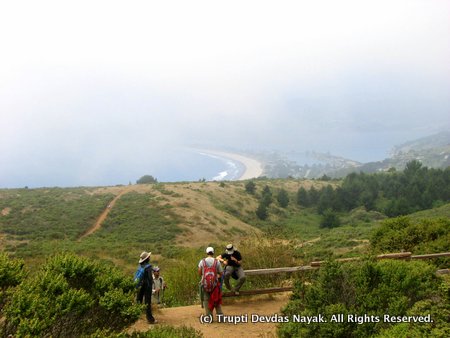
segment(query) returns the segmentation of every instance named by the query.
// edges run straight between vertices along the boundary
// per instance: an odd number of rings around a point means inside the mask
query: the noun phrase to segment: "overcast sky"
[[[289,149],[327,151],[360,161],[381,160],[394,145],[450,128],[450,0],[309,1],[147,1],[2,1],[0,8],[0,187],[52,185],[96,184],[104,171],[119,168],[119,163],[129,163],[148,174],[166,149],[173,146],[204,145],[242,149]],[[63,173],[72,171],[70,183]]]

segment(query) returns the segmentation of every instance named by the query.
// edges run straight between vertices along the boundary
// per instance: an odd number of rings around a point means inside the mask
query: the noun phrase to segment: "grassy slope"
[[[41,256],[61,251],[73,251],[77,253],[109,260],[125,269],[134,265],[136,256],[143,250],[149,250],[164,257],[175,257],[186,252],[184,248],[192,248],[199,252],[207,245],[221,246],[232,241],[243,247],[252,238],[265,231],[296,248],[296,256],[306,262],[311,260],[359,255],[368,251],[368,240],[372,231],[379,226],[380,215],[359,210],[341,216],[343,226],[333,229],[319,229],[320,216],[312,210],[301,208],[295,204],[296,191],[303,185],[307,189],[313,185],[318,189],[327,184],[338,184],[334,182],[281,180],[256,180],[256,195],[245,193],[244,182],[226,182],[222,184],[215,182],[196,182],[116,187],[63,189],[59,188],[45,189],[22,189],[0,190],[0,244],[4,250],[27,259],[39,260]],[[271,188],[274,199],[269,211],[270,217],[265,221],[259,221],[255,215],[259,195],[266,184]],[[80,235],[90,227],[112,199],[124,189],[125,193],[111,210],[101,229],[89,237],[79,240]],[[419,213],[411,217],[434,217],[440,215],[448,217],[450,213],[450,205]],[[287,208],[279,207],[274,198],[281,187],[289,192],[290,202]]]

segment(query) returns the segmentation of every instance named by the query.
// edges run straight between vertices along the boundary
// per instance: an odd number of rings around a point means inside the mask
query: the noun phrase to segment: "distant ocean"
[[[156,153],[134,152],[126,154],[118,153],[108,158],[101,158],[97,156],[84,156],[82,160],[64,155],[51,163],[46,161],[34,167],[21,167],[17,170],[10,169],[10,172],[0,176],[0,188],[20,188],[25,186],[30,188],[49,187],[103,186],[134,184],[141,177],[145,175],[151,175],[161,182],[175,182],[204,180],[209,181],[236,180],[240,178],[246,169],[242,163],[226,158],[190,148],[172,148]]]
[[[194,181],[202,180],[211,181],[236,180],[240,178],[246,169],[242,163],[220,156],[207,153],[199,150],[189,149],[175,149],[167,152],[165,159],[160,162],[157,168],[153,171],[153,175],[161,182]]]

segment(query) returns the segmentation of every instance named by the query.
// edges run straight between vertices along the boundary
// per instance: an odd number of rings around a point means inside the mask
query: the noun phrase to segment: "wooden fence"
[[[274,274],[281,273],[288,273],[305,271],[317,269],[327,261],[313,261],[308,266],[285,267],[277,268],[261,269],[245,270],[245,276]],[[403,252],[399,253],[394,253],[384,254],[376,256],[377,259],[399,259],[403,260],[428,259],[443,257],[450,257],[450,252],[419,255],[414,255],[410,252]],[[248,295],[265,294],[281,292],[292,291],[294,287],[290,286],[288,287],[279,287],[251,290],[243,290],[239,292],[239,295]],[[336,261],[343,262],[356,261],[361,259],[361,257],[350,258],[336,259]],[[438,274],[450,274],[450,269],[442,269],[435,272]],[[233,292],[224,292],[222,297],[231,297],[236,296]]]

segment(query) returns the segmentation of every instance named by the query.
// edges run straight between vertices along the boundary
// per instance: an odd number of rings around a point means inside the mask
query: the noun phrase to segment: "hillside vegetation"
[[[307,188],[314,185],[318,188],[329,184],[324,182],[275,180],[257,181],[257,191],[255,195],[247,194],[242,182],[229,182],[223,183],[209,182],[182,183],[96,188],[75,188],[65,189],[57,188],[0,190],[0,241],[5,251],[28,260],[55,253],[68,251],[100,258],[107,258],[124,267],[135,262],[138,254],[145,249],[151,249],[155,254],[170,257],[179,249],[184,247],[198,249],[214,242],[221,247],[228,242],[239,242],[241,239],[254,236],[289,219],[291,213],[295,213],[300,209],[294,202],[286,209],[272,204],[269,218],[264,221],[259,220],[255,213],[258,203],[258,193],[266,184],[273,190],[286,189],[294,201],[296,192],[301,185]],[[89,236],[81,238],[88,229],[93,226],[97,218],[108,206],[111,200],[120,193],[124,193],[111,209],[98,231]]]
[[[196,266],[206,246],[215,246],[218,255],[227,243],[233,242],[244,255],[244,269],[253,269],[305,265],[314,260],[331,260],[346,257],[365,257],[366,261],[345,266],[329,264],[318,272],[249,277],[243,289],[288,285],[295,285],[295,296],[286,310],[286,314],[341,311],[345,313],[370,311],[379,315],[384,311],[396,315],[404,315],[416,311],[448,311],[448,280],[429,276],[438,268],[449,267],[449,258],[404,265],[372,262],[370,257],[380,253],[410,251],[416,254],[448,251],[450,238],[449,170],[429,170],[413,161],[405,171],[373,175],[353,174],[340,181],[333,180],[259,179],[241,182],[190,182],[145,184],[113,187],[81,188],[0,189],[0,246],[5,255],[0,258],[0,304],[5,318],[3,332],[43,333],[56,336],[71,332],[91,334],[95,331],[77,332],[76,321],[94,320],[100,336],[120,331],[137,317],[139,311],[134,306],[131,278],[136,268],[139,255],[143,250],[152,251],[152,264],[160,266],[169,286],[165,300],[166,306],[185,305],[198,302]],[[358,325],[305,327],[281,326],[279,334],[287,337],[316,332],[312,335],[349,336],[385,334],[405,330],[394,325]],[[343,287],[351,287],[353,300],[342,305],[340,300],[348,290]],[[437,324],[425,332],[441,332],[441,317],[436,317]],[[418,284],[405,285],[397,281],[408,280],[420,276]],[[111,318],[115,325],[109,333],[105,331]],[[198,334],[184,327],[181,332],[194,336]],[[110,274],[112,278],[101,282],[102,273]],[[388,277],[400,285],[383,284]],[[112,311],[116,311],[112,318],[101,317]],[[375,297],[385,297],[385,303],[379,303]],[[52,298],[53,290],[58,290],[59,297]],[[91,311],[98,312],[100,317],[92,318]],[[23,304],[34,304],[28,311]],[[397,302],[393,294],[403,295]],[[60,309],[58,314],[51,312],[53,308]]]

